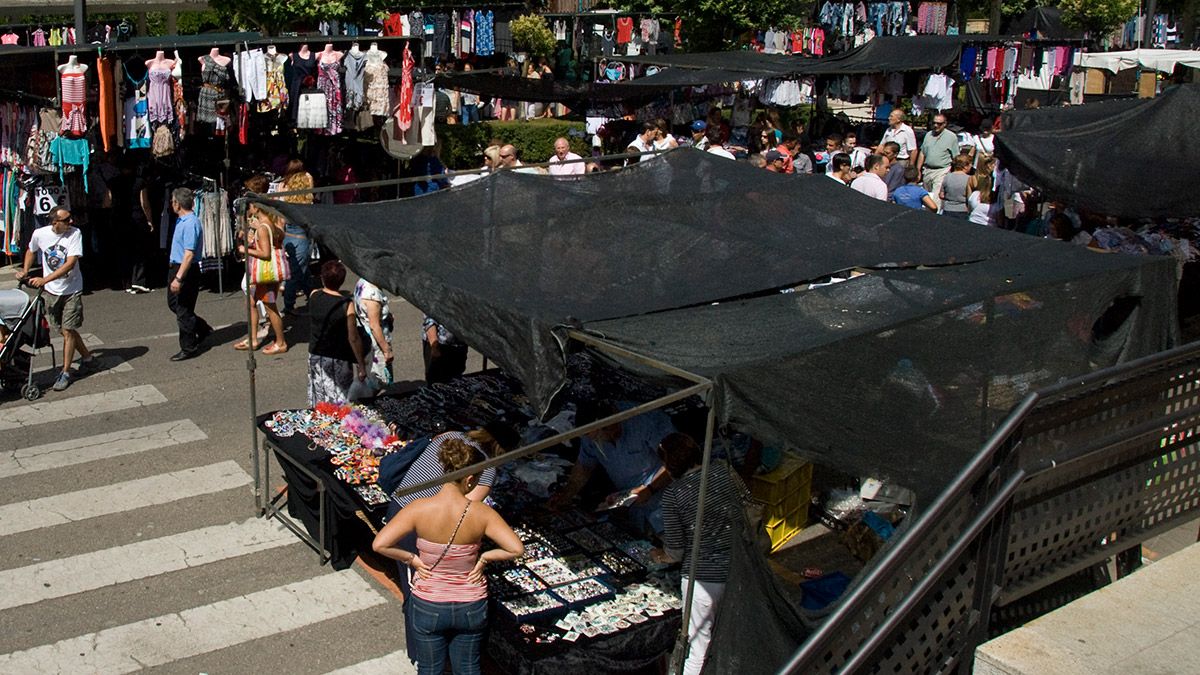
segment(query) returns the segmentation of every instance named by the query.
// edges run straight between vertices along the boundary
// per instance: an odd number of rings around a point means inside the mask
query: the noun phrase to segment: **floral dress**
[[[274,58],[267,58],[265,65],[267,99],[258,102],[258,112],[270,112],[284,109],[288,104],[288,89],[284,74],[284,65]]]
[[[338,61],[331,63],[319,63],[318,70],[318,87],[325,95],[327,109],[328,113],[324,133],[334,135],[341,133],[343,119],[342,92]]]
[[[356,284],[354,294],[355,313],[358,322],[371,344],[371,352],[368,365],[372,388],[381,389],[392,382],[391,366],[386,361],[383,346],[377,343],[375,336],[370,329],[370,323],[364,300],[371,300],[379,302],[381,306],[381,323],[385,341],[389,346],[391,342],[393,322],[386,295],[376,286],[365,280],[360,279]]]

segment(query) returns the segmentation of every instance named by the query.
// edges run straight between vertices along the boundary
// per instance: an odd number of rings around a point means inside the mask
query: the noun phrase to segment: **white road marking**
[[[30,447],[14,451],[0,456],[0,478],[9,477],[142,452],[206,439],[207,435],[189,419],[185,419]]]
[[[182,470],[114,484],[0,506],[0,537],[9,535],[176,501],[200,495],[214,493],[247,485],[253,481],[233,460],[219,463]]]
[[[296,543],[297,539],[277,521],[254,518],[244,522],[214,526],[13,569],[0,571],[0,585],[5,591],[0,597],[0,610],[12,608],[176,571]]]
[[[89,349],[104,345],[103,341],[93,334],[89,333],[80,333],[80,337],[82,338],[84,343]],[[51,345],[61,354],[63,339],[61,334],[51,338]]]
[[[168,401],[159,390],[152,385],[142,385],[119,390],[35,403],[0,411],[0,430],[5,430],[66,421],[96,414],[106,413],[163,403]]]
[[[401,675],[414,675],[417,671],[406,651],[402,650],[390,654],[332,671],[326,675],[378,675],[382,674]]]
[[[0,673],[128,673],[238,645],[253,640],[297,629],[382,604],[388,601],[351,569],[226,600],[176,613],[168,614],[0,656]]]

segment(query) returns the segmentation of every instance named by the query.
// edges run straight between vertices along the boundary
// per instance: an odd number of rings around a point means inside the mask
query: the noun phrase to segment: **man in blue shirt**
[[[194,192],[187,188],[177,188],[171,194],[171,207],[178,217],[172,240],[169,261],[169,285],[167,298],[169,308],[175,313],[179,329],[180,351],[171,357],[171,361],[182,361],[198,356],[202,342],[213,330],[206,321],[194,314],[199,291],[199,259],[202,254],[202,229],[199,219],[193,212],[195,200]]]
[[[671,480],[656,452],[660,441],[674,429],[669,418],[661,411],[653,411],[595,431],[581,438],[578,459],[565,484],[559,492],[551,497],[549,505],[553,508],[565,507],[586,484],[597,466],[602,468],[618,491],[630,491],[636,499],[629,507],[629,520],[637,527],[661,533],[663,528],[661,512],[661,492]],[[578,426],[615,414],[619,408],[608,402],[591,402],[591,406],[583,406],[575,418]]]

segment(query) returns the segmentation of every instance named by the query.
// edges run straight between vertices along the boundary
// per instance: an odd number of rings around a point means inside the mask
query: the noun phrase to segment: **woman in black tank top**
[[[361,381],[366,375],[366,354],[357,326],[352,299],[339,291],[347,273],[344,267],[339,261],[329,261],[322,266],[320,274],[323,287],[310,294],[308,307],[310,318],[308,404],[312,406],[319,402],[347,403],[350,388],[356,376]]]

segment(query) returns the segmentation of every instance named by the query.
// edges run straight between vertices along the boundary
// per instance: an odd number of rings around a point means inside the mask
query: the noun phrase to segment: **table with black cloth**
[[[527,643],[516,625],[509,621],[496,619],[497,612],[492,611],[492,625],[487,647],[489,656],[504,672],[514,675],[565,675],[569,673],[593,675],[627,672],[651,666],[670,651],[681,627],[681,613],[676,611],[613,634],[572,643],[560,641],[546,645]]]
[[[350,485],[335,477],[330,454],[321,448],[312,449],[309,438],[300,433],[284,438],[273,433],[263,425],[275,413],[268,413],[258,418],[258,425],[265,435],[264,446],[276,454],[287,485],[287,512],[290,517],[302,524],[312,538],[319,541],[320,487],[308,476],[296,469],[289,459],[304,467],[318,477],[326,495],[325,540],[322,544],[329,553],[331,567],[339,570],[348,568],[362,550],[369,550],[375,534],[382,525],[387,508],[386,504],[375,506],[367,504]]]

